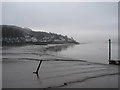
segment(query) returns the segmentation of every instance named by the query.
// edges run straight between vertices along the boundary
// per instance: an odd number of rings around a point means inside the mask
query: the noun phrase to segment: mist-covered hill
[[[8,25],[0,25],[0,28],[2,28],[2,38],[1,40],[3,45],[7,45],[18,44],[40,44],[38,45],[43,44],[60,44],[69,43],[73,43],[77,44],[79,43],[72,38],[72,37],[70,38],[67,36],[62,35],[54,33],[49,32],[48,34],[48,32],[44,32],[40,31],[39,32],[33,31],[32,30],[28,28],[24,28],[16,26]]]

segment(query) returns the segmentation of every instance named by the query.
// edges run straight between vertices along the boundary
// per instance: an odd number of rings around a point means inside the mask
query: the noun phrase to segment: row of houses
[[[72,38],[58,37],[57,38],[53,36],[48,37],[44,36],[44,37],[39,39],[35,37],[32,37],[28,35],[29,36],[19,37],[11,37],[13,38],[9,37],[11,38],[5,37],[0,39],[1,40],[3,44],[10,44],[23,43],[36,43],[36,42],[40,43],[43,42],[41,43],[45,42],[45,43],[49,42],[50,44],[50,42],[55,43],[65,43],[70,42],[74,42],[76,41]]]

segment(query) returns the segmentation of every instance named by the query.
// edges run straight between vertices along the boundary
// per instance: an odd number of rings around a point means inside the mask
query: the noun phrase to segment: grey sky
[[[5,2],[3,3],[2,4],[2,9],[3,13],[2,14],[3,24],[10,24],[19,26],[24,27],[28,27],[37,30],[43,30],[45,31],[59,33],[65,35],[71,36],[75,38],[75,39],[79,41],[92,40],[105,40],[109,38],[117,38],[118,16],[118,3],[116,2],[100,2],[75,2],[57,2],[59,3],[51,2],[45,2],[47,3],[40,2],[32,3],[34,2],[28,3],[30,2],[22,2],[24,3],[18,2],[15,3],[11,2]]]

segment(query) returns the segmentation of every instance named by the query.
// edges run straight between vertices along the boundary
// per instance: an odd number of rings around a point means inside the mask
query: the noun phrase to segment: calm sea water
[[[74,46],[68,48],[68,49],[60,51],[61,52],[58,52],[59,55],[71,58],[77,59],[81,59],[92,62],[109,63],[108,62],[108,43],[89,43],[87,44],[74,45]],[[112,46],[112,59],[117,60],[118,60],[118,45],[117,43],[113,43]]]
[[[51,56],[51,59],[54,55],[54,58],[59,57],[63,57],[73,59],[85,60],[91,62],[108,63],[108,43],[85,43],[87,44],[72,45],[74,44],[70,45],[51,45],[53,44],[49,45],[32,45],[22,46],[4,47],[3,50],[3,58],[9,58],[7,59],[14,58],[19,58],[17,59],[27,58],[38,59],[45,58],[43,59],[48,58],[48,60]],[[118,60],[118,45],[117,43],[113,43],[112,46],[112,59],[117,60]]]

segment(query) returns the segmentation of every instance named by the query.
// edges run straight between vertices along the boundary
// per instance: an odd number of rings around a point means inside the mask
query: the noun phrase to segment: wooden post
[[[109,39],[109,62],[111,59],[111,39]]]
[[[38,75],[38,73],[40,66],[42,62],[42,60],[40,60],[40,62],[37,68],[36,72],[32,72]]]

